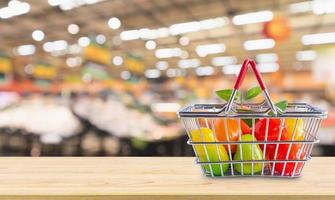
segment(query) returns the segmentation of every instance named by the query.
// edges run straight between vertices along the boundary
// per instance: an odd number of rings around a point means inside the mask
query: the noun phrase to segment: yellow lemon
[[[222,145],[210,144],[197,144],[193,146],[195,150],[200,162],[214,162],[225,161],[229,160],[228,154],[224,147]],[[201,127],[200,130],[196,129],[191,132],[191,140],[194,142],[215,142],[215,137],[211,129]],[[220,164],[211,164],[209,167],[209,165],[203,165],[203,166],[207,173],[210,173],[210,167],[211,166],[213,174],[216,176],[221,176],[221,169]],[[223,173],[225,173],[228,169],[229,165],[228,164],[224,164],[223,163],[222,168]]]

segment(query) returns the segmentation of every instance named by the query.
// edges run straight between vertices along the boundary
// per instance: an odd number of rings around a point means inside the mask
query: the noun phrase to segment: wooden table
[[[188,157],[100,157],[42,157],[38,158],[26,157],[0,158],[0,199],[66,199],[70,200],[83,199],[132,199],[136,200],[149,199],[171,200],[178,199],[212,199],[256,200],[299,199],[310,200],[335,199],[335,158],[326,157],[320,158],[313,158],[306,166],[303,177],[295,179],[253,178],[240,178],[216,179],[204,177],[200,172],[200,168],[194,164],[194,158]]]

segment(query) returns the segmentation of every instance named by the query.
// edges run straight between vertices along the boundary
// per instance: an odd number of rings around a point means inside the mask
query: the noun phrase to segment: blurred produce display
[[[191,149],[186,145],[186,136],[176,118],[167,121],[156,117],[152,114],[149,106],[145,111],[141,106],[137,107],[130,107],[121,102],[115,94],[106,96],[82,94],[74,97],[58,95],[52,95],[34,94],[26,96],[16,96],[12,93],[1,93],[0,101],[7,105],[2,108],[0,115],[0,155],[12,155],[20,156],[24,155],[41,156],[64,156],[85,155],[89,156],[98,155],[122,155],[126,156],[145,155],[191,155]],[[129,104],[134,99],[125,98]],[[10,98],[12,101],[8,102]]]
[[[75,113],[81,117],[85,118],[97,127],[102,130],[109,132],[116,136],[121,137],[131,137],[149,141],[158,140],[169,138],[173,138],[179,136],[181,131],[179,123],[160,125],[154,117],[148,113],[143,112],[133,109],[128,108],[123,104],[119,101],[110,99],[104,101],[100,99],[84,98],[85,99],[80,99],[74,104],[73,108]]]

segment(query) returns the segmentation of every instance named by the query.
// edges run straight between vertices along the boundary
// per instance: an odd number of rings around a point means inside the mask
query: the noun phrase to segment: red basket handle
[[[247,71],[249,64],[250,64],[253,71],[260,86],[263,92],[266,88],[261,75],[257,69],[256,64],[256,62],[247,58],[248,59],[245,59],[243,63],[240,71],[238,75],[237,79],[235,83],[234,89],[239,90],[240,86],[241,86]]]
[[[267,103],[271,109],[274,114],[277,115],[277,110],[269,94],[263,81],[262,77],[257,68],[256,63],[254,60],[246,58],[244,61],[241,68],[236,80],[234,87],[234,89],[231,95],[226,107],[225,112],[226,113],[230,112],[232,104],[236,94],[237,90],[239,90],[245,77],[249,65],[249,63],[251,67],[262,90],[265,97]]]

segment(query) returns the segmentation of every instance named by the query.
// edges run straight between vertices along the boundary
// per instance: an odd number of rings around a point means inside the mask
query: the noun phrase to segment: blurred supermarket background
[[[335,0],[296,1],[292,0],[118,0],[0,0],[0,156],[144,156],[148,155],[163,156],[174,156],[193,155],[192,150],[186,144],[187,137],[175,112],[187,104],[198,102],[220,102],[214,91],[232,86],[241,63],[246,56],[256,60],[273,98],[312,103],[329,111],[328,119],[323,122],[320,132],[321,143],[315,148],[314,155],[335,155]],[[255,85],[255,81],[249,72],[244,85]]]

